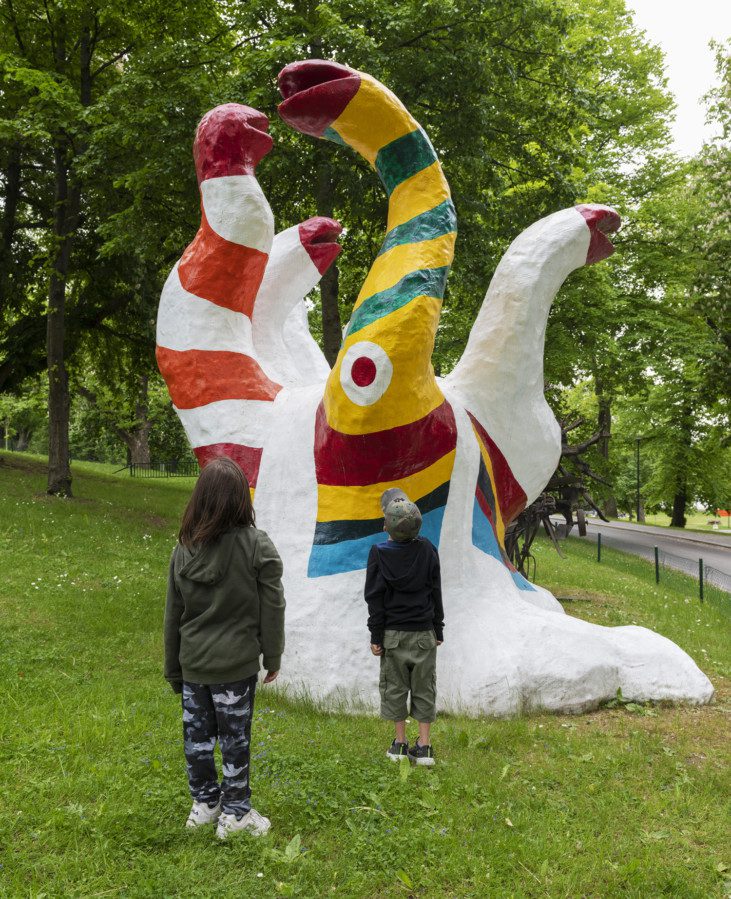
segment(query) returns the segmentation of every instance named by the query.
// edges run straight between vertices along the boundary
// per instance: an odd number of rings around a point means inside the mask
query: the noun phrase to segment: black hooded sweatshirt
[[[368,626],[373,644],[382,645],[385,629],[408,631],[433,630],[438,641],[443,641],[444,615],[442,601],[439,557],[436,549],[429,540],[422,536],[410,541],[400,542],[391,540],[372,546],[369,554],[365,585],[365,599],[369,608]]]

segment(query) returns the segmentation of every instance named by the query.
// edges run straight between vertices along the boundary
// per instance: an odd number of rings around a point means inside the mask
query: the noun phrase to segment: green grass
[[[433,731],[440,764],[433,771],[401,769],[384,760],[389,726],[373,718],[326,714],[261,687],[254,721],[252,774],[255,805],[274,820],[270,837],[217,844],[211,832],[187,833],[181,828],[189,807],[182,756],[179,703],[161,677],[161,627],[167,560],[191,481],[133,481],[105,466],[75,465],[73,500],[48,499],[43,469],[30,458],[0,453],[2,576],[0,583],[0,744],[4,764],[0,765],[0,896],[147,896],[536,897],[717,897],[729,895],[728,805],[729,619],[714,602],[699,606],[691,581],[679,575],[656,589],[648,563],[607,550],[601,567],[579,540],[566,544],[563,562],[546,543],[537,545],[538,580],[566,599],[569,612],[605,624],[646,623],[688,649],[717,686],[717,701],[709,707],[615,707],[576,717],[545,715],[509,720],[476,720],[442,715]]]
[[[705,513],[694,512],[686,514],[687,522],[684,528],[670,527],[671,517],[663,513],[646,514],[644,522],[640,524],[663,527],[674,531],[707,533],[731,536],[731,530],[728,526],[728,519],[724,516],[716,516]],[[721,523],[719,528],[715,529],[707,523],[715,520]],[[627,518],[613,520],[628,522]],[[631,524],[638,524],[633,518]]]

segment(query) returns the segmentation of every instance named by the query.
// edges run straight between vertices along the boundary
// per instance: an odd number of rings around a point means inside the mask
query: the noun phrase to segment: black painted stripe
[[[313,542],[317,545],[335,544],[345,540],[354,540],[363,538],[382,531],[385,520],[381,517],[376,519],[358,520],[340,520],[324,522],[317,522]],[[416,504],[423,516],[437,508],[445,506],[448,498],[450,482],[447,481],[420,499],[416,500]]]
[[[487,503],[491,510],[494,522],[496,520],[495,515],[496,504],[491,481],[484,460],[481,455],[479,469],[476,487],[476,491],[480,491],[486,499]]]

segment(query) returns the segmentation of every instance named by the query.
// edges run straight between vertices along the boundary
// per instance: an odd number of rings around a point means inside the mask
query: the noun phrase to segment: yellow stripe
[[[456,233],[452,232],[426,241],[405,244],[396,246],[375,259],[354,306],[354,311],[366,299],[374,294],[393,286],[407,274],[423,269],[437,268],[450,265],[453,259]]]
[[[392,193],[389,202],[387,232],[397,226],[432,208],[450,197],[449,186],[442,170],[440,163],[436,162],[401,183]]]
[[[387,144],[417,129],[418,125],[395,95],[370,76],[361,73],[361,83],[359,89],[344,111],[330,126],[339,134],[344,141],[374,165],[378,151]]]
[[[426,495],[451,478],[456,450],[452,450],[428,468],[401,479],[364,486],[346,487],[322,485],[318,486],[318,521],[323,522],[341,520],[366,520],[380,518],[383,514],[380,504],[380,497],[385,490],[394,487],[399,487],[415,501]]]
[[[505,525],[500,510],[496,485],[491,462],[488,452],[477,432],[475,432],[481,455],[488,473],[492,488],[495,507],[495,522],[498,540],[500,545],[504,547]]]
[[[359,434],[385,430],[415,421],[426,415],[445,400],[437,385],[431,362],[435,334],[442,302],[435,298],[419,297],[406,305],[371,323],[346,339],[327,383],[323,399],[327,420],[332,428],[346,434]],[[371,406],[360,406],[352,402],[345,393],[340,382],[340,373],[343,357],[350,346],[361,341],[373,341],[382,347],[392,361],[393,371],[391,383],[381,398]]]

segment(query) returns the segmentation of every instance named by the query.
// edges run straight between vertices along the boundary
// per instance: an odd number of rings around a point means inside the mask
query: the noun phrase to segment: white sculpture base
[[[611,628],[591,624],[566,614],[553,596],[540,588],[533,592],[518,590],[504,565],[474,547],[470,539],[471,522],[464,512],[474,492],[478,458],[469,423],[456,400],[453,404],[460,436],[440,545],[445,623],[445,643],[438,651],[438,708],[473,715],[513,715],[540,709],[562,712],[582,712],[614,697],[620,687],[625,698],[636,700],[671,700],[702,704],[711,700],[714,692],[710,682],[689,656],[669,640],[645,628],[633,626]],[[315,411],[322,395],[321,386],[309,388],[282,392],[274,403],[287,405],[271,418],[275,424],[267,440],[255,498],[257,524],[270,534],[285,561],[284,585],[287,602],[287,644],[280,681],[290,692],[301,693],[324,705],[378,711],[378,660],[370,653],[363,590],[364,571],[308,579],[309,535],[314,533],[317,497],[313,453]],[[448,399],[450,390],[440,383]]]

